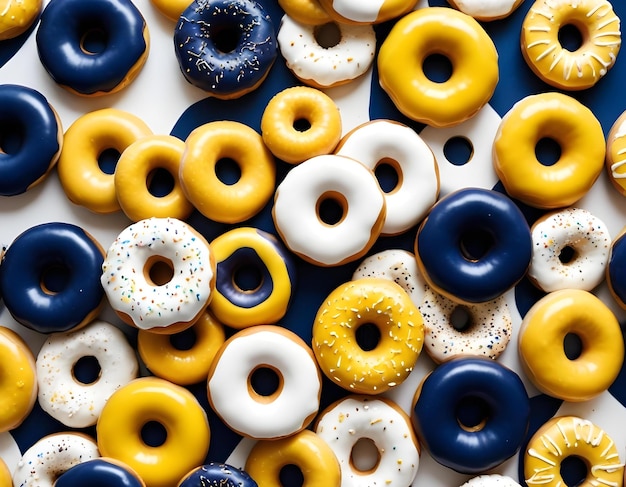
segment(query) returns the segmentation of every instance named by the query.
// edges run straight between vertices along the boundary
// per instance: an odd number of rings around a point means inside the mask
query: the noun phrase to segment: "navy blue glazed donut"
[[[104,253],[103,249],[89,234],[79,227],[70,223],[50,222],[31,227],[19,235],[6,250],[0,270],[0,289],[6,307],[15,320],[25,326],[41,333],[66,332],[87,324],[97,316],[105,294],[100,283]]]
[[[610,253],[606,271],[606,278],[609,289],[611,293],[617,302],[622,308],[626,309],[626,231],[622,230],[620,234],[612,241]]]
[[[227,464],[221,463],[210,462],[191,471],[180,481],[177,487],[257,487],[257,483],[245,471],[233,466]]]
[[[239,97],[257,88],[266,77],[278,54],[274,24],[265,9],[254,0],[195,0],[181,15],[174,34],[175,53],[181,70],[187,81],[220,99],[231,99]]]
[[[455,358],[438,366],[423,380],[414,397],[411,417],[418,436],[438,463],[464,474],[477,474],[498,466],[517,452],[523,442],[528,428],[530,413],[530,401],[520,377],[512,370],[489,358],[465,356]]]
[[[450,193],[437,202],[419,228],[415,243],[415,253],[419,267],[429,285],[440,293],[457,302],[467,304],[487,302],[501,296],[525,276],[530,263],[532,252],[532,242],[530,228],[522,212],[509,197],[493,190],[470,188]]]
[[[129,467],[116,460],[104,458],[96,458],[75,465],[63,473],[54,483],[54,487],[75,487],[79,486],[100,487],[145,487],[143,480]]]
[[[36,36],[36,40],[39,57],[45,69],[57,83],[70,91],[83,96],[96,96],[117,92],[129,84],[137,75],[145,63],[149,46],[149,35],[147,25],[141,13],[130,0],[54,0],[47,5],[42,14]]]
[[[11,196],[25,192],[43,180],[58,160],[62,146],[63,132],[60,122],[54,110],[43,95],[37,91],[23,86],[6,84],[0,86],[0,196]]]

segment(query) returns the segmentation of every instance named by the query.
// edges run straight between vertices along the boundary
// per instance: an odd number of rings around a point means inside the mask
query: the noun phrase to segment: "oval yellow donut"
[[[278,0],[278,3],[288,16],[300,23],[311,25],[320,25],[328,23],[333,20],[322,6],[318,0]]]
[[[624,347],[619,323],[611,310],[596,296],[585,290],[566,289],[549,293],[533,305],[523,319],[518,340],[518,346],[522,367],[527,376],[539,390],[553,397],[569,401],[583,401],[588,400],[602,393],[613,383],[620,371],[624,360]],[[572,360],[567,357],[564,348],[564,339],[570,333],[580,338],[582,346],[580,356]]]
[[[27,31],[30,26],[34,23],[42,9],[42,0],[30,0],[14,1],[3,2],[2,10],[0,12],[0,41],[14,38]]]
[[[344,389],[355,393],[380,394],[402,383],[412,370],[423,347],[424,333],[422,316],[405,291],[396,283],[387,279],[365,277],[342,284],[330,293],[318,310],[312,329],[312,347],[320,368],[329,379]],[[374,325],[381,336],[373,348],[361,346],[357,334],[362,325]]]
[[[521,45],[523,56],[529,66],[536,75],[545,82],[557,88],[567,90],[582,90],[594,86],[614,64],[621,45],[620,21],[608,0],[536,0],[531,7],[522,24]],[[582,45],[573,51],[564,48],[559,40],[559,33],[564,26],[572,26],[578,30],[582,38]]]
[[[470,16],[453,9],[442,7],[432,7],[414,11],[401,18],[393,27],[381,46],[378,58],[379,77],[381,86],[390,97],[399,111],[413,120],[437,127],[443,127],[456,125],[472,117],[491,99],[499,78],[498,54],[492,41],[480,24]],[[453,68],[450,78],[444,82],[436,82],[429,79],[424,71],[423,64],[428,57],[435,54],[449,58]]]

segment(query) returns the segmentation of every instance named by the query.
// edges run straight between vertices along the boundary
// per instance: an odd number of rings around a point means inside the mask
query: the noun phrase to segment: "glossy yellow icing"
[[[191,0],[150,0],[153,6],[162,14],[169,19],[175,22],[179,20],[179,18],[185,9],[190,6]]]
[[[9,468],[5,462],[0,458],[0,485],[6,486],[10,486],[13,485],[12,482],[12,477]]]
[[[33,23],[37,18],[42,8],[42,0],[6,0],[0,4],[0,41],[14,38],[25,32]]]
[[[319,0],[278,0],[278,3],[288,16],[300,23],[312,25],[320,25],[331,22],[332,20],[330,16],[322,6]]]
[[[607,136],[606,163],[609,178],[613,185],[622,195],[626,195],[626,111],[624,111],[613,124]]]

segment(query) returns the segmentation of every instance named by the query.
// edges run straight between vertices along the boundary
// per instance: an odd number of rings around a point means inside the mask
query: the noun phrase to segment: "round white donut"
[[[100,457],[96,442],[84,434],[67,432],[48,435],[40,439],[23,454],[13,474],[13,485],[17,487],[52,487],[59,476],[77,464]]]
[[[522,0],[448,0],[454,7],[464,13],[482,21],[488,21],[500,19],[509,16],[522,2]]]
[[[257,325],[240,331],[227,340],[216,356],[208,377],[208,398],[213,409],[230,428],[244,436],[257,439],[274,439],[289,436],[304,429],[318,412],[321,389],[321,376],[311,349],[295,333],[276,325]],[[272,370],[277,374],[279,382],[278,389],[268,396],[256,392],[251,381],[252,372],[263,368]]]
[[[419,464],[419,453],[418,444],[409,419],[403,411],[389,400],[377,397],[355,395],[343,398],[326,408],[320,415],[315,428],[316,433],[331,447],[339,461],[342,474],[342,486],[363,487],[376,485],[405,486],[411,485],[416,476]],[[352,460],[354,447],[362,439],[372,440],[378,451],[378,461],[371,471],[358,470]]]
[[[474,477],[463,484],[462,483],[461,487],[521,487],[520,484],[510,477],[502,475],[496,474],[485,474]]]
[[[357,160],[373,171],[381,164],[389,164],[398,175],[398,184],[393,190],[385,194],[387,213],[381,233],[385,235],[396,235],[405,232],[422,220],[438,198],[439,190],[438,166],[432,151],[419,135],[411,128],[403,124],[388,120],[374,120],[363,124],[348,133],[340,142],[335,154],[350,157]]]
[[[292,71],[294,75],[304,83],[317,88],[327,88],[344,84],[364,74],[372,64],[374,59],[376,46],[376,37],[372,25],[361,25],[335,24],[339,30],[340,41],[335,45],[328,47],[322,47],[316,37],[319,27],[299,23],[287,15],[283,15],[277,35],[278,46],[288,68]]]
[[[276,228],[288,248],[305,259],[318,265],[331,266],[340,265],[360,258],[369,250],[380,233],[386,212],[384,196],[373,173],[361,163],[353,159],[335,155],[322,155],[311,158],[292,168],[277,188],[272,213]],[[343,218],[336,224],[326,224],[320,218],[318,204],[325,199],[342,200],[344,209]]]
[[[604,278],[612,241],[609,230],[605,223],[587,210],[580,208],[569,208],[548,213],[534,223],[531,231],[533,250],[528,276],[543,291],[550,292],[562,289],[582,289],[591,292]],[[573,251],[571,259],[562,262],[561,257],[564,248]]]
[[[43,410],[68,427],[84,428],[95,424],[105,403],[113,392],[136,377],[138,372],[138,364],[135,352],[120,329],[109,323],[102,321],[94,321],[86,327],[74,332],[51,334],[41,348],[37,356],[36,365],[38,384],[38,401]],[[74,367],[80,359],[87,357],[95,357],[100,368],[99,377],[92,383],[86,384],[79,381],[74,374]]]

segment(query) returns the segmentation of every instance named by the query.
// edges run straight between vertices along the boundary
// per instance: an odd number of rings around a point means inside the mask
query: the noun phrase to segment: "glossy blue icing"
[[[421,391],[412,411],[412,417],[417,433],[435,460],[441,464],[462,473],[477,474],[498,466],[517,452],[525,439],[529,423],[530,403],[522,381],[515,372],[491,359],[476,357],[459,357],[438,366],[423,381]],[[487,414],[483,427],[477,431],[470,431],[460,426],[458,409],[461,402],[474,400],[482,404]]]
[[[608,263],[608,272],[607,277],[611,285],[612,291],[621,302],[626,303],[626,234],[622,234],[612,242],[611,251]]]
[[[72,467],[60,476],[55,483],[55,487],[76,487],[80,486],[99,487],[143,487],[144,483],[128,470],[123,467],[119,464],[108,461],[104,459],[93,459],[76,465]]]
[[[183,478],[178,487],[257,487],[257,484],[245,471],[230,465],[222,463],[211,462],[193,470]]]
[[[110,92],[125,80],[129,71],[145,54],[147,47],[144,37],[145,21],[141,13],[130,0],[54,0],[47,5],[41,16],[40,25],[36,34],[36,40],[39,57],[45,69],[58,84],[68,87],[83,95],[89,95],[99,92]],[[100,52],[88,53],[81,49],[82,40],[86,33],[100,31],[105,38],[104,46]]]
[[[30,185],[46,174],[51,165],[55,162],[61,148],[60,141],[60,127],[54,111],[44,96],[36,90],[23,86],[6,84],[0,86],[0,135],[7,132],[16,136],[16,150],[0,150],[0,195],[9,196],[20,194],[26,191]]]
[[[218,97],[231,97],[236,93],[254,87],[265,77],[277,58],[278,52],[274,24],[271,18],[262,5],[252,0],[195,0],[181,15],[174,34],[175,53],[183,75],[192,84]]]
[[[21,234],[9,245],[0,268],[0,287],[6,308],[19,323],[38,332],[45,333],[69,331],[82,322],[102,301],[104,293],[100,283],[101,268],[103,261],[103,255],[99,247],[80,227],[67,223],[53,222],[38,225],[30,228]],[[61,286],[54,294],[45,292],[42,286],[42,280],[48,271],[54,274],[54,270],[61,270],[65,277]]]

